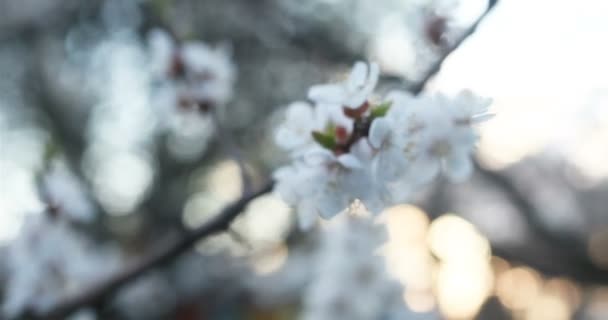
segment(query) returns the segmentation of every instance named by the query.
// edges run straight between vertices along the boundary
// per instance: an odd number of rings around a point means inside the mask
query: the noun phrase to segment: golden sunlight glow
[[[500,277],[503,273],[508,271],[510,269],[510,265],[509,262],[499,257],[493,256],[492,256],[491,260],[491,264],[495,278],[496,278]]]
[[[430,227],[428,240],[433,253],[443,261],[453,261],[473,259],[481,257],[487,260],[490,256],[490,248],[489,243],[476,229],[472,224],[461,218],[453,214],[446,214],[435,220]]]
[[[203,177],[200,188],[204,190],[194,194],[188,199],[184,208],[182,219],[184,223],[187,227],[194,228],[202,224],[213,216],[227,204],[235,200],[240,196],[241,190],[240,172],[237,163],[231,160],[227,160],[221,162],[210,169],[208,174]]]
[[[418,291],[407,289],[404,295],[404,300],[408,307],[410,309],[415,312],[424,313],[432,311],[435,307],[435,298],[431,292],[427,291]]]
[[[387,263],[387,267],[392,274],[409,289],[422,291],[431,289],[432,285],[432,271],[434,267],[434,263],[426,242],[426,238],[429,222],[427,215],[417,207],[406,205],[400,205],[388,209],[381,215],[380,220],[386,224],[388,232],[388,241],[382,250],[385,256]]]
[[[490,248],[488,240],[480,234],[474,226],[465,220],[453,214],[446,214],[437,219],[431,224],[428,235],[428,241],[431,251],[441,260],[436,277],[436,293],[440,309],[446,317],[456,319],[466,319],[474,317],[490,293],[493,285],[493,274],[490,262]]]
[[[257,257],[253,257],[251,261],[255,272],[258,274],[263,275],[271,273],[281,268],[285,263],[287,259],[288,255],[288,250],[287,246],[283,245],[279,245],[274,249],[263,254]]]
[[[571,157],[574,164],[585,176],[591,179],[593,183],[598,183],[604,178],[608,177],[608,161],[604,160],[608,158],[608,148],[606,148],[606,141],[608,141],[608,121],[604,121],[607,122],[600,127],[586,134],[584,139],[578,144]]]
[[[463,261],[459,263],[451,262],[442,263],[437,274],[437,296],[440,309],[448,318],[462,319],[471,318],[478,312],[491,290],[492,286],[492,272],[488,263],[483,263],[483,260],[472,261]]]
[[[577,309],[581,302],[582,296],[581,289],[575,284],[571,281],[567,279],[561,278],[554,278],[549,280],[545,284],[545,290],[550,294],[558,296],[562,300],[566,302],[571,312],[572,311]]]
[[[549,319],[554,320],[566,320],[570,319],[570,310],[567,304],[563,300],[556,296],[550,295],[542,295],[536,299],[535,299],[534,303],[530,305],[529,309],[526,310],[524,318],[526,320],[545,320]]]
[[[385,211],[382,216],[381,219],[386,222],[390,240],[402,243],[415,243],[424,242],[429,224],[430,223],[427,215],[420,209],[414,206],[408,205],[399,205],[390,208]]]
[[[502,303],[508,308],[516,310],[522,310],[535,303],[541,291],[542,280],[539,274],[532,269],[525,267],[517,267],[504,272],[496,278],[496,294]]]
[[[97,197],[106,210],[111,214],[118,215],[123,215],[131,213],[139,204],[153,181],[154,169],[151,162],[146,156],[133,152],[124,151],[119,153],[115,151],[104,157],[97,158],[94,169],[91,172]]]
[[[480,132],[479,155],[484,164],[494,169],[501,169],[517,162],[524,158],[541,150],[549,141],[552,132],[559,129],[556,122],[543,121],[557,102],[546,99],[536,99],[528,97],[522,98],[511,97],[507,98],[494,99],[491,109],[497,116],[492,119],[490,124],[486,123],[480,126]],[[514,130],[514,125],[517,125],[517,130]],[[553,125],[550,129],[545,127]]]
[[[242,183],[240,177],[240,172],[238,164],[232,160],[224,160],[209,170],[209,174],[205,178],[205,185],[208,192],[212,193],[217,200],[226,203],[236,200],[240,195],[242,187]]]
[[[269,247],[273,247],[282,242],[291,225],[291,209],[279,198],[273,194],[268,194],[257,198],[249,204],[244,214],[235,221],[233,227],[246,238],[247,242],[255,249],[259,249],[263,250]]]

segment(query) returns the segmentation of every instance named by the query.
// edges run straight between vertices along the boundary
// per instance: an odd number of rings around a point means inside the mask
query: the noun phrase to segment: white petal
[[[339,156],[337,159],[338,163],[339,163],[344,167],[348,169],[357,169],[362,167],[362,163],[361,162],[358,158],[353,155],[348,153],[349,154],[344,154]]]
[[[362,201],[367,210],[368,210],[375,215],[377,215],[381,212],[386,208],[386,205],[381,200],[377,198],[373,198],[369,197],[370,198],[363,199]]]
[[[284,179],[289,177],[295,173],[295,170],[293,166],[284,166],[275,170],[272,175],[273,179],[278,180]]]
[[[399,104],[403,103],[406,104],[414,102],[417,99],[410,93],[405,91],[399,90],[393,90],[388,93],[385,100],[390,101],[394,104]]]
[[[279,198],[289,205],[293,205],[297,203],[299,198],[297,194],[292,185],[293,182],[289,181],[278,181],[276,186],[275,187],[274,191],[277,195],[278,193]]]
[[[382,182],[392,182],[397,180],[401,178],[407,169],[407,161],[404,154],[399,151],[401,150],[394,148],[390,148],[378,154],[373,163],[373,168],[375,177]]]
[[[424,184],[428,183],[434,179],[438,174],[440,170],[440,164],[439,160],[433,157],[429,157],[425,159],[418,159],[410,168],[409,173],[413,182]]]
[[[359,90],[354,92],[344,100],[343,105],[351,109],[356,109],[360,107],[368,100],[369,95],[370,94],[362,90]]]
[[[390,123],[387,119],[383,118],[376,118],[372,123],[370,128],[369,135],[368,139],[371,145],[375,148],[380,148],[384,142],[388,139],[391,129]]]
[[[445,160],[444,164],[445,168],[445,172],[450,181],[455,182],[462,182],[468,178],[472,174],[473,168],[472,162],[470,158],[467,154],[454,154]]]
[[[288,128],[283,126],[277,128],[274,138],[276,144],[280,147],[286,150],[290,150],[298,146],[300,142],[297,136],[293,132],[293,131]]]
[[[367,79],[367,89],[368,93],[371,93],[375,88],[377,84],[379,78],[380,72],[379,67],[377,63],[372,62],[369,66],[369,71]]]
[[[303,151],[303,159],[305,164],[314,166],[329,162],[335,160],[335,156],[328,150],[317,146],[306,149],[308,150]]]
[[[319,211],[320,216],[325,219],[329,219],[341,212],[348,206],[348,202],[343,194],[338,194],[338,190],[333,191],[329,189],[325,189],[320,195],[316,205]]]
[[[150,47],[152,56],[152,60],[153,68],[156,68],[158,72],[165,72],[171,59],[174,48],[173,40],[171,38],[168,33],[160,29],[153,29],[148,35],[148,40]]]
[[[148,34],[148,41],[150,45],[153,50],[168,50],[166,51],[172,50],[173,46],[173,41],[170,35],[165,31],[161,29],[156,28],[151,30]]]
[[[364,85],[365,85],[368,73],[368,65],[361,61],[355,63],[346,83],[347,89],[352,92],[357,90],[361,90]]]
[[[412,181],[406,176],[400,180],[392,183],[386,188],[389,194],[388,196],[392,202],[392,204],[399,203],[404,203],[409,201],[413,192],[419,188],[412,185]]]
[[[315,223],[317,219],[317,212],[313,205],[308,199],[298,205],[296,214],[298,219],[298,225],[301,231],[305,231],[310,230]]]
[[[495,117],[495,114],[486,113],[486,114],[477,115],[473,117],[472,118],[471,120],[473,124],[478,124],[486,121],[491,119]]]
[[[316,85],[311,87],[308,92],[308,98],[313,101],[318,102],[342,104],[346,97],[345,89],[342,85],[332,84],[326,84],[322,85]]]
[[[312,121],[314,113],[313,107],[309,104],[305,102],[299,101],[292,103],[287,107],[286,116],[288,120],[295,121],[302,123],[306,123],[307,122]]]

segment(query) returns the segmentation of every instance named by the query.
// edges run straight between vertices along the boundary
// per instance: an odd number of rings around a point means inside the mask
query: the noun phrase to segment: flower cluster
[[[442,171],[451,181],[462,181],[472,173],[471,155],[478,139],[474,125],[491,117],[487,112],[491,100],[479,98],[467,90],[451,98],[438,94],[415,97],[403,91],[391,91],[384,99],[377,101],[372,95],[378,80],[379,72],[377,64],[357,62],[346,80],[340,83],[317,85],[310,89],[308,95],[314,106],[304,102],[293,103],[287,109],[285,122],[278,127],[275,136],[276,143],[291,154],[291,164],[278,169],[274,174],[277,184],[276,189],[285,201],[297,209],[301,227],[310,227],[319,215],[324,218],[330,218],[358,199],[372,212],[377,213],[389,206],[407,201],[411,192],[430,182]]]
[[[236,69],[230,57],[229,50],[224,47],[212,47],[200,41],[190,41],[179,44],[165,31],[155,29],[150,32],[148,38],[150,53],[149,53],[152,75],[158,87],[154,91],[153,100],[160,112],[163,124],[168,130],[169,151],[180,158],[192,158],[204,152],[216,129],[211,112],[215,112],[221,117],[224,106],[232,96],[236,73]]]
[[[198,109],[202,111],[207,111],[211,108],[225,104],[232,95],[232,91],[235,79],[235,68],[225,47],[212,47],[200,41],[192,41],[177,45],[170,35],[161,30],[153,30],[149,35],[149,41],[151,49],[151,56],[152,68],[159,79],[172,80],[176,93],[177,103],[180,107]]]

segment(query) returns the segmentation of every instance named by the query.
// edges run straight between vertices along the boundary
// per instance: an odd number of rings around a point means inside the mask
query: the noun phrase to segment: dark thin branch
[[[30,311],[32,319],[63,319],[72,313],[84,307],[101,305],[118,290],[147,272],[169,262],[191,248],[195,243],[201,239],[228,229],[231,223],[246,207],[252,200],[271,191],[273,187],[274,183],[271,181],[255,192],[245,194],[238,200],[227,206],[217,215],[205,224],[194,230],[188,232],[180,239],[167,247],[149,255],[139,262],[128,267],[121,272],[87,291],[76,294],[65,299],[49,310],[41,313],[34,311]]]

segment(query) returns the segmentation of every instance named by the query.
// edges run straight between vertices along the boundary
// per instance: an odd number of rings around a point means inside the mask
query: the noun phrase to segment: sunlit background
[[[142,30],[157,25],[168,26],[183,37],[229,46],[238,69],[235,95],[222,116],[244,152],[247,167],[259,184],[284,158],[272,144],[271,131],[287,102],[304,99],[307,87],[324,79],[339,79],[355,59],[367,57],[379,62],[386,78],[380,87],[389,88],[418,81],[428,69],[485,10],[486,0],[408,0],[358,1],[354,0],[270,1],[257,7],[247,1],[92,1],[89,5],[70,0],[46,3],[0,0],[0,247],[7,246],[18,235],[25,216],[44,210],[36,182],[50,149],[59,149],[64,162],[85,179],[82,186],[104,215],[100,223],[131,254],[200,225],[242,193],[238,163],[227,158],[218,142],[211,140],[205,119],[175,117],[162,106],[163,101],[145,91],[153,72],[144,67],[145,44]],[[482,126],[477,159],[485,173],[476,173],[470,182],[458,185],[443,183],[423,192],[414,202],[387,209],[379,219],[388,227],[388,240],[378,253],[386,258],[388,270],[405,287],[403,298],[408,308],[425,319],[524,319],[528,320],[601,319],[608,317],[608,102],[608,2],[601,0],[503,0],[488,14],[476,31],[450,56],[425,90],[454,93],[466,88],[492,99],[493,119]],[[197,243],[194,261],[184,260],[174,268],[185,271],[173,279],[187,291],[192,283],[236,282],[226,280],[225,272],[247,268],[256,276],[283,279],[285,288],[300,285],[277,276],[288,271],[306,277],[306,246],[293,245],[293,212],[273,194],[257,198],[226,232]],[[290,319],[295,307],[292,299],[276,300],[282,291],[251,279],[250,287],[263,291],[247,319]],[[443,16],[449,21],[438,44],[427,41],[428,20]],[[521,200],[504,183],[504,178],[531,202],[534,212],[522,212]],[[184,279],[186,273],[205,266],[213,270],[202,279]],[[207,256],[219,256],[231,263],[198,261]],[[174,306],[180,313],[189,307]]]

